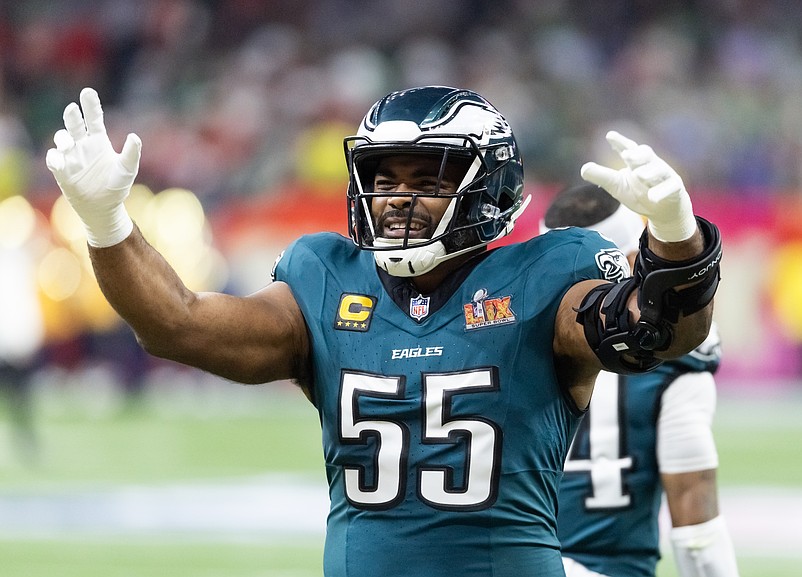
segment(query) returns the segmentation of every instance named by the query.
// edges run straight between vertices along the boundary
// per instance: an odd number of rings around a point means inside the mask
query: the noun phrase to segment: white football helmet
[[[473,91],[437,86],[428,86],[391,93],[374,104],[363,120],[356,135],[345,139],[344,144],[350,180],[347,194],[351,239],[361,248],[373,251],[377,265],[393,276],[410,277],[425,274],[442,262],[487,244],[511,232],[516,218],[523,212],[530,198],[523,199],[523,168],[520,153],[511,129],[504,117],[486,100]],[[404,238],[383,238],[377,235],[375,223],[371,213],[372,199],[379,197],[399,196],[397,192],[374,192],[373,179],[380,158],[404,154],[439,155],[442,169],[451,158],[461,158],[468,168],[455,194],[447,194],[452,200],[430,239],[410,238],[409,220]],[[419,197],[438,196],[441,192],[411,192],[409,210],[411,214]]]

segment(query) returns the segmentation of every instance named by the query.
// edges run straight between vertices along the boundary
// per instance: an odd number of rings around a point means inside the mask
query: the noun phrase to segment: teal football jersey
[[[581,415],[558,385],[552,360],[555,317],[560,300],[571,285],[582,280],[603,277],[612,245],[595,233],[574,229],[549,233],[524,243],[496,248],[480,260],[435,311],[424,294],[398,304],[384,289],[371,253],[357,249],[349,239],[328,232],[302,237],[289,247],[275,267],[275,279],[288,283],[306,319],[313,355],[313,401],[319,411],[330,502],[323,568],[327,577],[473,577],[548,577],[564,575],[555,524],[557,490],[570,440]]]
[[[565,556],[574,559],[593,571],[617,577],[654,577],[660,555],[658,517],[662,496],[657,450],[657,425],[663,393],[678,376],[691,372],[716,372],[720,361],[720,349],[717,340],[675,361],[666,362],[653,371],[638,375],[621,375],[602,373],[597,381],[590,407],[578,429],[569,453],[559,494],[558,532]]]

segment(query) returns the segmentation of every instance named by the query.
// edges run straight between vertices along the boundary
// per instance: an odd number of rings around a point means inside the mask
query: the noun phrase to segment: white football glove
[[[130,191],[138,170],[141,152],[141,141],[135,133],[128,134],[120,155],[115,152],[106,132],[100,98],[93,88],[84,88],[80,94],[81,108],[74,101],[66,107],[63,116],[65,128],[55,133],[54,140],[56,148],[48,150],[46,157],[46,165],[53,174],[62,192],[82,221],[86,229],[88,243],[95,247],[106,247],[114,245],[128,237],[133,228],[133,223],[123,204]]]
[[[581,175],[584,179],[601,187],[627,207],[647,218],[650,232],[657,239],[664,242],[680,242],[688,239],[698,230],[690,198],[680,177],[675,170],[653,152],[650,146],[637,143],[614,131],[609,131],[605,137],[627,166],[618,170],[589,162],[582,166]]]

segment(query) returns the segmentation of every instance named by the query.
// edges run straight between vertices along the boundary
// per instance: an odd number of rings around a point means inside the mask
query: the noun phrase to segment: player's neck
[[[467,262],[476,256],[485,252],[486,247],[484,246],[476,250],[453,258],[445,261],[435,267],[432,271],[410,279],[412,283],[419,292],[424,295],[432,294],[452,273],[460,268]]]

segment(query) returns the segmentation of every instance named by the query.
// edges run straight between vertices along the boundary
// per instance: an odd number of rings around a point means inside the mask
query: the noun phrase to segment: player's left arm
[[[738,577],[738,572],[734,549],[724,517],[720,515],[717,482],[718,457],[712,429],[716,400],[715,382],[710,372],[690,372],[675,379],[662,396],[660,413],[657,425],[657,455],[661,478],[672,522],[670,537],[676,563],[681,577]]]
[[[573,379],[572,393],[579,407],[586,406],[595,373],[602,368],[619,373],[636,373],[652,369],[664,360],[678,357],[691,351],[706,338],[712,322],[713,300],[720,276],[721,239],[717,226],[694,214],[690,197],[679,175],[647,145],[638,144],[616,132],[609,132],[606,138],[626,166],[618,170],[593,163],[584,164],[581,171],[583,178],[602,187],[623,204],[648,219],[633,277],[616,284],[599,281],[582,281],[568,290],[558,310],[554,347],[559,372],[568,367],[569,375],[561,373],[561,378]]]

